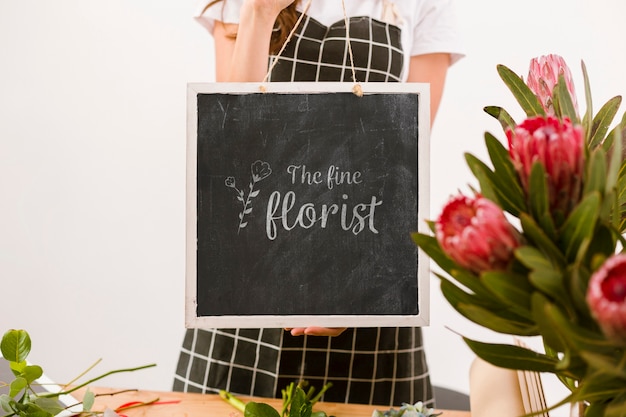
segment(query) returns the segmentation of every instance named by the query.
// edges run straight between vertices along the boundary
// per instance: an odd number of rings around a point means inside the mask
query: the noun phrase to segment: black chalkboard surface
[[[187,267],[186,326],[191,327],[259,327],[424,325],[428,323],[428,263],[411,240],[410,233],[418,229],[428,215],[428,137],[429,131],[428,86],[421,84],[363,84],[363,97],[351,93],[351,83],[269,83],[269,91],[259,92],[259,84],[190,84],[188,88]]]

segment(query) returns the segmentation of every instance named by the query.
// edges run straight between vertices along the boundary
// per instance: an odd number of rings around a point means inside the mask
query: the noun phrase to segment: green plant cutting
[[[219,391],[219,396],[244,414],[244,417],[327,417],[326,413],[322,411],[312,412],[313,406],[332,385],[332,383],[327,383],[316,395],[314,387],[309,387],[306,393],[304,389],[308,385],[304,380],[297,384],[293,382],[289,384],[286,388],[281,390],[283,403],[282,408],[280,413],[270,405],[266,403],[251,401],[246,403],[231,393],[224,390]]]
[[[283,402],[280,413],[267,403],[253,402],[253,401],[246,403],[231,393],[224,390],[220,391],[219,396],[245,415],[243,417],[328,417],[324,411],[312,411],[313,406],[332,385],[332,383],[328,383],[315,395],[315,387],[310,387],[305,394],[304,388],[308,385],[305,380],[297,384],[293,382],[288,385],[285,389],[281,390]],[[424,406],[422,402],[418,402],[414,404],[404,404],[398,409],[391,408],[384,411],[374,410],[371,417],[435,417],[442,413],[435,413],[433,409]]]
[[[151,364],[134,368],[120,369],[102,374],[83,383],[79,383],[69,388],[56,392],[37,393],[34,389],[37,385],[37,380],[44,374],[41,366],[28,363],[27,358],[31,350],[31,338],[25,330],[10,329],[4,334],[0,343],[0,350],[4,359],[8,362],[11,370],[15,378],[9,382],[0,382],[0,387],[9,386],[9,393],[0,395],[0,407],[3,413],[3,417],[17,416],[22,417],[53,417],[63,412],[69,408],[73,408],[82,404],[82,412],[74,413],[73,416],[95,416],[103,413],[91,411],[96,395],[87,389],[82,401],[74,405],[66,406],[59,401],[59,397],[70,394],[103,378],[116,373],[131,372],[156,366],[155,364]]]

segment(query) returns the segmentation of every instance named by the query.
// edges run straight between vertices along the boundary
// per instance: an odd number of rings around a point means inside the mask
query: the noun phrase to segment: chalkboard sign
[[[425,84],[362,84],[363,96],[353,94],[349,83],[270,83],[262,93],[258,84],[234,84],[217,83],[188,85],[187,262],[186,327],[293,327],[310,326],[343,327],[372,326],[418,326],[428,324],[428,262],[409,237],[428,217],[429,193],[429,89]]]

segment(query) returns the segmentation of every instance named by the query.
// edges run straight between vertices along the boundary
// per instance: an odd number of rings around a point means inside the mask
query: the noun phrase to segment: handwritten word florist
[[[348,202],[348,195],[342,194],[343,203],[323,204],[317,208],[314,202],[307,202],[296,208],[296,193],[288,190],[283,196],[280,191],[273,191],[269,198],[266,215],[266,234],[271,241],[277,237],[279,226],[287,232],[298,227],[306,229],[314,227],[317,223],[319,228],[327,228],[330,217],[339,216],[340,225],[343,230],[357,235],[366,230],[375,234],[379,233],[375,226],[375,209],[384,203],[375,196],[372,196],[369,202],[355,204],[350,210]],[[358,171],[353,172],[343,171],[332,164],[325,172],[317,171],[308,171],[304,165],[290,165],[286,170],[290,177],[292,184],[302,184],[312,186],[323,185],[330,190],[340,185],[358,185],[362,183],[362,174]]]

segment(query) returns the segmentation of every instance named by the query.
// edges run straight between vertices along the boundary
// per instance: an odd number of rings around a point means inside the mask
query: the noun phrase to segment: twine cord
[[[352,78],[354,83],[353,89],[353,93],[358,96],[361,97],[363,94],[360,84],[357,82],[353,54],[349,32],[349,21],[347,15],[345,4],[345,0],[341,0],[344,18],[346,29],[346,40],[348,47],[348,52],[350,60],[350,65],[352,74]]]
[[[284,51],[287,45],[293,36],[295,32],[299,26],[308,10],[313,0],[308,0],[304,7],[303,11],[290,32],[287,37],[281,48],[277,54],[270,67],[262,82],[264,85],[268,80],[272,71],[277,64],[279,58]],[[261,89],[262,91],[266,91],[262,84]]]
[[[280,56],[284,51],[287,45],[292,38],[295,32],[300,25],[312,2],[312,0],[308,0],[304,7],[303,11],[290,32],[287,37],[281,48],[278,52],[262,82],[260,89],[263,93],[267,90],[263,84],[267,83],[272,71],[277,64]],[[341,0],[345,26],[346,26],[346,39],[348,47],[348,51],[350,62],[350,66],[354,85],[352,90],[354,94],[360,97],[364,95],[361,87],[356,78],[356,73],[354,63],[353,51],[352,50],[349,32],[349,21],[347,15],[345,4],[345,0]]]

